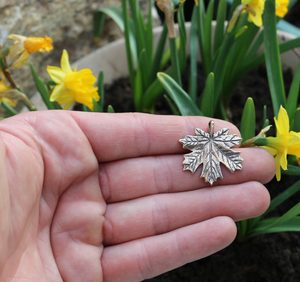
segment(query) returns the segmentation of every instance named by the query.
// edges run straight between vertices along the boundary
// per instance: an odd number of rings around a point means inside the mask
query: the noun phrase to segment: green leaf
[[[150,80],[152,81],[156,79],[156,74],[160,69],[162,67],[163,57],[165,47],[167,39],[167,34],[168,32],[167,27],[165,24],[164,26],[157,45],[156,48],[153,61],[151,67],[150,76]],[[166,59],[169,60],[169,59],[170,58]]]
[[[288,221],[293,218],[299,215],[300,213],[300,202],[299,202],[290,209],[285,213],[277,219],[277,220],[274,224],[274,225],[278,225],[284,222]]]
[[[207,15],[205,12],[205,7],[204,2],[203,0],[199,0],[199,4],[200,5],[196,6],[197,10],[198,28],[198,37],[200,49],[201,57],[201,61],[202,61],[205,74],[208,74],[211,70],[211,64],[212,56],[211,43],[212,39],[211,26],[213,10],[213,1],[210,1],[207,11]]]
[[[295,114],[299,98],[300,86],[300,63],[299,63],[295,72],[290,89],[287,100],[286,109],[288,113],[290,120],[293,121]]]
[[[240,129],[241,135],[244,141],[249,139],[255,136],[256,118],[256,114],[255,105],[253,100],[250,96],[246,101],[246,103],[245,103],[242,115]]]
[[[148,7],[147,22],[145,25],[145,42],[147,49],[147,53],[150,57],[152,61],[152,57],[153,49],[152,51],[153,43],[153,17],[152,13],[153,1],[151,0],[149,0]],[[151,64],[150,65],[151,67]]]
[[[18,112],[12,107],[8,104],[4,102],[2,102],[0,103],[2,108],[5,110],[5,114],[10,117],[18,114]]]
[[[180,66],[179,58],[176,46],[176,39],[174,38],[169,38],[170,49],[171,53],[171,72],[173,79],[175,79],[178,84],[181,85],[182,85],[181,77],[181,73]]]
[[[126,0],[122,0],[122,16],[124,23],[124,34],[126,50],[129,74],[131,85],[132,87],[134,84],[134,73],[135,75],[134,68],[134,62],[137,62],[137,59],[138,53],[136,49],[136,44],[131,44],[131,40],[133,33],[131,29],[130,28],[130,23],[129,19],[127,2]]]
[[[82,106],[83,112],[91,112],[91,111],[87,106],[83,105]]]
[[[300,130],[300,108],[297,108],[295,113],[293,126],[293,130],[297,132],[299,132]]]
[[[93,16],[93,34],[94,38],[98,38],[101,37],[103,30],[105,19],[105,14],[100,11],[96,11]]]
[[[207,116],[212,117],[214,113],[215,95],[215,77],[214,73],[210,72],[206,80],[204,91],[203,90],[200,108],[203,115]]]
[[[263,216],[264,216],[269,213],[275,209],[281,204],[285,201],[287,200],[296,193],[300,191],[300,180],[298,181],[292,185],[287,189],[282,192],[272,200],[270,206]]]
[[[178,19],[179,33],[179,37],[180,43],[178,52],[180,69],[182,70],[185,69],[186,63],[186,29],[185,24],[184,9],[183,5],[181,5],[177,13]]]
[[[196,102],[197,92],[197,72],[198,74],[197,65],[197,32],[198,34],[197,25],[197,11],[194,7],[193,11],[191,23],[190,34],[190,69],[189,90],[189,94],[192,100]]]
[[[138,59],[139,57],[139,62],[143,67],[142,73],[143,81],[147,81],[148,76],[149,78],[149,73],[151,69],[152,55],[152,47],[151,45],[149,49],[147,45],[146,46],[146,41],[147,33],[150,31],[146,31],[142,13],[141,12],[138,1],[134,0],[135,1],[129,1],[131,9],[130,10],[133,21],[137,51]],[[150,37],[152,33],[152,29],[150,32]]]
[[[300,217],[298,216],[297,216],[287,221],[285,221],[275,225],[274,224],[277,220],[277,218],[272,218],[264,220],[261,221],[252,231],[250,235],[252,236],[260,234],[272,233],[285,232],[299,232],[300,230]]]
[[[267,127],[270,123],[269,119],[268,118],[267,111],[267,107],[265,104],[263,107],[263,113],[262,124],[262,128],[263,128]]]
[[[180,113],[178,109],[175,104],[168,95],[163,95],[163,96],[167,102],[174,116],[175,115],[180,115]]]
[[[242,73],[246,73],[251,70],[255,68],[261,64],[264,63],[265,59],[265,57],[264,53],[263,53],[259,55],[258,54],[256,58],[253,58],[254,55],[250,53],[247,55],[247,59],[243,64],[243,69]],[[300,47],[300,38],[296,38],[279,44],[279,48],[280,54],[282,54],[289,51]]]
[[[216,21],[216,25],[214,41],[214,50],[216,50],[220,47],[222,43],[224,38],[225,26],[226,15],[227,9],[227,5],[226,0],[220,0],[218,6],[217,17]]]
[[[100,71],[98,76],[97,83],[98,89],[98,93],[100,97],[100,100],[98,102],[94,101],[94,111],[97,112],[103,112],[105,100],[104,83],[104,75],[103,71]]]
[[[134,102],[135,108],[137,111],[141,111],[142,100],[143,90],[142,72],[140,66],[136,71],[136,73],[134,77],[133,91],[134,95]]]
[[[259,54],[259,50],[260,50],[263,43],[264,38],[264,34],[263,32],[259,32],[259,34],[254,38],[252,43],[247,53],[247,56],[246,61],[253,61],[254,58]]]
[[[275,232],[273,228],[277,226],[281,226],[282,229],[282,223],[287,223],[294,219],[298,217],[300,213],[300,203],[298,203],[295,205],[285,213],[281,216],[269,219],[263,220],[258,223],[254,229],[255,234],[256,233],[266,233]],[[281,229],[283,231],[287,231],[289,230],[285,230]],[[288,227],[288,224],[284,226]],[[273,230],[273,231],[269,231],[272,230]]]
[[[30,65],[31,73],[37,90],[40,94],[43,101],[48,109],[60,109],[60,107],[54,103],[50,102],[50,94],[48,90],[47,86],[40,76],[38,75],[36,71],[32,65]]]
[[[110,113],[115,113],[115,111],[112,105],[108,105],[107,112]]]
[[[123,20],[122,11],[119,7],[115,7],[114,6],[110,7],[106,7],[98,9],[99,10],[95,12],[97,18],[106,16],[112,19],[115,23],[121,30],[123,33],[125,29],[124,27],[124,23]],[[100,37],[99,31],[101,31],[101,27],[97,26],[93,28],[97,30],[93,32],[97,32]],[[98,20],[96,21],[101,23],[102,19],[96,19]]]
[[[148,87],[144,94],[143,103],[143,110],[147,112],[152,110],[154,106],[154,104],[158,97],[162,94],[163,90],[163,87],[157,77],[152,84]]]
[[[280,106],[285,106],[286,102],[284,85],[282,71],[282,65],[281,65],[279,48],[277,36],[276,22],[275,7],[275,0],[265,0],[265,10],[263,18],[264,26],[264,37],[265,57],[268,79],[271,96],[273,107],[274,115],[277,115],[279,110]]]
[[[214,8],[214,0],[210,0],[207,8],[207,12],[205,16],[204,22],[204,26],[205,46],[205,50],[207,58],[206,59],[208,64],[208,68],[209,70],[211,69],[212,53],[212,23]]]
[[[299,166],[289,165],[287,166],[287,170],[283,171],[284,174],[289,175],[296,175],[294,176],[300,175],[300,168]]]
[[[175,80],[174,80],[168,75],[164,73],[158,73],[157,76],[159,80],[160,81],[167,92],[169,96],[176,105],[183,116],[195,116],[202,115],[202,114],[191,99],[189,95],[178,85]]]

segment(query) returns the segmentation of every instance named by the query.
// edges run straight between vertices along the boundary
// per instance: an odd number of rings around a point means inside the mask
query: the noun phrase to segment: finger
[[[72,117],[75,119],[89,140],[96,155],[101,162],[141,156],[178,153],[183,151],[182,146],[178,140],[188,134],[194,134],[195,128],[200,128],[207,131],[208,126],[208,122],[213,119],[204,117],[192,117],[164,116],[145,114],[134,113],[114,114],[84,113],[80,112],[71,112]],[[231,133],[239,134],[238,129],[233,125],[227,122],[220,120],[215,120],[215,131],[225,127],[229,129]]]
[[[236,235],[236,227],[233,221],[227,217],[218,217],[164,234],[105,248],[102,261],[104,280],[118,282],[118,281],[127,282],[141,281],[150,278],[198,259],[205,257],[218,251],[229,245],[234,239]]]
[[[104,242],[109,245],[116,244],[136,239],[168,232],[178,228],[199,222],[218,216],[228,216],[236,220],[240,220],[257,216],[263,213],[269,205],[270,199],[269,194],[264,186],[257,182],[248,182],[244,184],[205,188],[195,191],[167,194],[160,194],[123,202],[108,205],[105,216],[104,231]]]
[[[104,196],[107,202],[117,202],[158,193],[166,193],[193,190],[209,186],[200,176],[199,170],[194,174],[183,170],[182,162],[183,160],[183,155],[166,155],[168,156],[145,157],[129,159],[106,163],[100,165],[99,176],[101,188]],[[268,182],[273,178],[275,171],[274,159],[268,152],[262,149],[254,148],[248,148],[246,149],[240,149],[242,158],[244,159],[242,170],[232,173],[222,166],[222,170],[224,178],[218,181],[215,185],[219,185],[240,183],[250,181],[258,181],[264,183]]]

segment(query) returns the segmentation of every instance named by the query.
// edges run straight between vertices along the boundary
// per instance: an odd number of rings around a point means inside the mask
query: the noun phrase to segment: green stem
[[[7,103],[3,102],[2,101],[1,105],[10,116],[13,116],[18,114],[18,112],[9,105]]]
[[[22,92],[21,98],[27,108],[31,111],[37,111],[37,108],[35,106],[27,96],[23,93]]]
[[[181,75],[180,66],[177,49],[176,46],[176,38],[169,38],[170,49],[171,53],[171,70],[172,76],[177,82],[180,86],[182,86]]]

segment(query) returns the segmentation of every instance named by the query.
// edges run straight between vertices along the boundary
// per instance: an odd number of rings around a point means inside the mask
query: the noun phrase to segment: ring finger
[[[269,194],[263,185],[257,182],[248,182],[241,184],[205,188],[194,191],[168,194],[159,194],[108,205],[105,216],[106,220],[104,224],[104,242],[108,245],[116,244],[144,237],[165,233],[184,226],[200,222],[216,216],[228,216],[236,220],[257,216],[266,210],[269,204]]]

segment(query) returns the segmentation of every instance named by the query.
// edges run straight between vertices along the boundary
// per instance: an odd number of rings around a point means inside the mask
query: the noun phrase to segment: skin
[[[274,160],[266,151],[254,148],[240,150],[244,160],[243,169],[232,174],[222,167],[224,178],[211,187],[196,174],[182,171],[183,149],[178,140],[188,134],[193,134],[195,127],[207,130],[209,119],[202,117],[157,116],[141,114],[101,114],[60,111],[47,111],[19,115],[0,122],[0,281],[114,281],[131,282],[146,279],[217,252],[230,244],[236,236],[235,221],[261,215],[269,206],[269,195],[262,183],[268,182],[274,175]],[[220,120],[215,120],[215,131],[226,126],[232,133],[239,134],[235,126]]]

